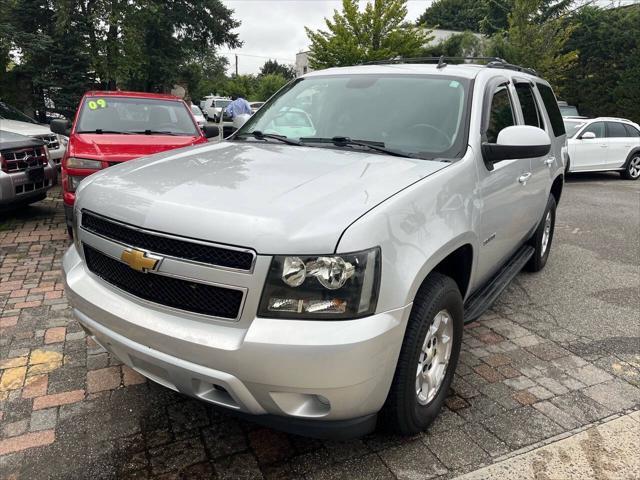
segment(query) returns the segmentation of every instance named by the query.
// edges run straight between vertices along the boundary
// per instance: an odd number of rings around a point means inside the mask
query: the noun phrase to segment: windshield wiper
[[[331,138],[315,137],[306,137],[300,138],[300,142],[305,143],[330,143],[338,147],[357,146],[363,147],[368,149],[395,156],[406,158],[417,158],[408,153],[386,148],[384,143],[380,142],[357,140],[353,140],[349,137],[335,136]]]
[[[127,135],[132,133],[130,132],[112,130],[98,129],[93,130],[79,131],[75,133],[82,134],[88,133],[97,134],[120,134]]]
[[[169,131],[163,131],[147,129],[148,130],[138,131],[132,131],[127,133],[135,134],[156,135],[161,135],[182,136],[187,136],[188,134]]]
[[[301,142],[291,139],[283,135],[272,134],[268,133],[264,133],[258,130],[255,130],[250,132],[244,132],[240,135],[236,135],[236,138],[247,136],[252,136],[259,140],[272,139],[277,140],[290,145],[302,146]]]

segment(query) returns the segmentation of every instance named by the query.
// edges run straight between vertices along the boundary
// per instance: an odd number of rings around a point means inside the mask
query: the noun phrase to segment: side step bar
[[[470,296],[465,303],[464,322],[468,323],[473,321],[480,317],[496,300],[503,291],[513,279],[523,268],[535,252],[534,248],[528,245],[523,245],[484,286]]]

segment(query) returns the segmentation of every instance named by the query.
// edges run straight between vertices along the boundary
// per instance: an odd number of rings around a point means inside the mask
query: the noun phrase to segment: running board
[[[472,322],[481,316],[485,311],[489,309],[503,291],[513,279],[523,268],[535,252],[534,248],[528,245],[523,245],[496,274],[479,290],[475,292],[465,302],[464,323]]]

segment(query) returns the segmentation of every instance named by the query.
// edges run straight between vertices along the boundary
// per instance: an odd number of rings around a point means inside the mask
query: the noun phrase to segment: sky
[[[234,10],[234,18],[242,22],[241,26],[236,30],[244,44],[241,48],[231,51],[223,46],[219,49],[229,60],[233,68],[235,61],[233,53],[238,53],[239,73],[244,74],[258,73],[259,69],[268,58],[277,59],[279,63],[295,64],[295,53],[308,49],[309,43],[304,29],[305,25],[315,30],[324,27],[324,18],[333,16],[333,9],[340,9],[342,1],[336,0],[221,0],[227,7]],[[432,2],[432,0],[408,0],[408,20],[416,20]]]

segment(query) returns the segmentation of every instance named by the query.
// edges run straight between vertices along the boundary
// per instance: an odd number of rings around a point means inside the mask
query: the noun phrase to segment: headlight
[[[376,248],[356,253],[320,256],[274,256],[267,277],[260,304],[258,315],[262,317],[313,319],[348,319],[357,318],[373,314],[376,308],[380,278],[380,248]]]
[[[69,157],[66,162],[66,168],[85,169],[90,169],[94,170],[102,168],[102,162],[99,160],[95,160],[73,157]]]

